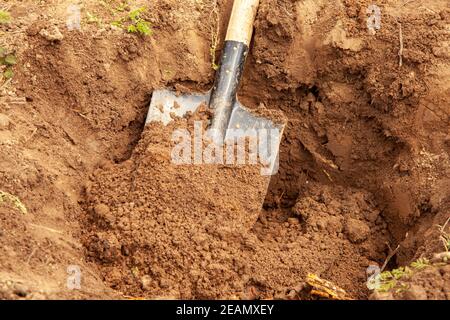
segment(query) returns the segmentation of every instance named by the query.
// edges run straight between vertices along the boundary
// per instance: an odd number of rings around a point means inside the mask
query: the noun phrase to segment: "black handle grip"
[[[242,75],[245,62],[249,49],[246,43],[230,40],[226,40],[224,46],[219,69],[217,73],[209,104],[209,106],[214,112],[214,116],[210,127],[214,138],[221,139],[216,141],[222,142],[225,136],[225,135],[236,98],[236,95]]]

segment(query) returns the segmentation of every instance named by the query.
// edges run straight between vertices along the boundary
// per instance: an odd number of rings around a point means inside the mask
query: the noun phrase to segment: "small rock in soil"
[[[441,252],[443,253],[438,253],[434,254],[433,258],[432,258],[431,262],[435,263],[444,262],[450,261],[450,252]]]
[[[380,213],[381,212],[375,209],[373,210],[367,210],[363,213],[365,218],[370,222],[374,223],[377,219]]]
[[[57,26],[52,26],[46,29],[43,29],[38,33],[47,40],[51,42],[59,42],[63,40],[64,38],[63,34],[62,34]]]
[[[367,239],[368,236],[370,232],[370,228],[364,222],[354,219],[351,218],[347,220],[346,225],[346,229],[345,227],[346,234],[351,242],[356,243],[360,243]]]
[[[148,275],[146,275],[142,277],[141,280],[143,290],[144,290],[148,291],[152,289],[151,283],[152,283],[151,277]]]
[[[99,204],[94,207],[94,211],[96,215],[97,218],[102,219],[111,224],[112,223],[114,222],[114,218],[111,214],[110,210],[108,206],[104,204]]]
[[[20,297],[26,297],[28,293],[28,288],[22,284],[15,284],[13,293]]]

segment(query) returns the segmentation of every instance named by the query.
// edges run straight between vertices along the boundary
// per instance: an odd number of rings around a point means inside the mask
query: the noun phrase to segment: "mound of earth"
[[[355,297],[363,297],[366,293],[363,286],[353,287],[353,280],[360,279],[362,284],[365,274],[364,267],[372,260],[383,259],[388,239],[387,227],[370,195],[362,191],[311,187],[311,196],[299,200],[291,212],[267,213],[258,220],[269,179],[261,175],[259,166],[173,165],[171,154],[175,143],[171,140],[174,129],[187,128],[192,131],[197,115],[186,120],[180,119],[166,127],[156,123],[147,126],[130,159],[117,165],[108,162],[96,170],[86,188],[88,213],[83,230],[87,231],[84,237],[89,256],[101,266],[104,279],[113,287],[127,294],[153,298],[168,297],[187,299],[208,298],[232,298],[245,296],[249,291],[261,298],[273,298],[282,288],[294,285],[307,271],[319,273],[339,282]]]

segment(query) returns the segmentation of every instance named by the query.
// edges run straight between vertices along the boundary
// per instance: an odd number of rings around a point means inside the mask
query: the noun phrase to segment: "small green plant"
[[[148,36],[152,34],[151,23],[142,18],[142,16],[147,10],[144,6],[139,8],[135,9],[129,11],[126,16],[123,17],[118,20],[111,22],[112,25],[126,30],[130,33],[137,33],[141,35]],[[125,8],[120,8],[123,9]]]
[[[5,10],[0,9],[0,24],[8,24],[11,20],[11,16],[9,12]]]
[[[376,291],[382,292],[386,292],[395,289],[396,293],[407,289],[407,285],[404,283],[398,282],[406,277],[412,276],[416,272],[424,269],[432,265],[428,259],[424,258],[419,258],[419,259],[411,263],[410,266],[402,267],[388,271],[382,272],[379,276],[380,284]]]
[[[390,271],[386,271],[380,274],[380,284],[378,289],[376,289],[380,292],[385,292],[389,291],[393,289],[397,286],[398,281],[404,277],[412,274],[412,270],[408,267],[401,267]]]
[[[25,205],[21,202],[19,198],[13,195],[6,192],[0,190],[0,204],[5,203],[7,203],[13,206],[21,212],[21,213],[26,214],[27,214],[27,209]]]
[[[14,74],[12,67],[17,63],[15,54],[11,52],[10,52],[6,49],[2,47],[0,47],[0,69],[4,78],[8,79],[12,78]]]
[[[430,261],[428,259],[424,258],[419,258],[419,259],[411,263],[411,267],[418,270],[421,270],[429,266],[430,266]]]

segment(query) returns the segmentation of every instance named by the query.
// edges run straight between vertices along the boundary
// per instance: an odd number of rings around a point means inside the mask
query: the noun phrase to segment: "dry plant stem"
[[[402,67],[403,63],[403,50],[404,46],[403,41],[403,37],[402,24],[399,22],[397,22],[399,26],[399,40],[400,46],[398,54],[399,58],[399,67]]]
[[[9,11],[12,6],[12,4],[8,4],[10,5],[6,5],[5,7],[0,7],[0,9],[4,10],[5,11]]]
[[[0,90],[4,89],[5,87],[9,85],[12,79],[8,79],[0,86]]]
[[[442,227],[443,232],[444,231],[447,225],[450,221],[450,216],[446,221]]]
[[[382,267],[381,266],[381,271],[379,272],[383,272],[385,269],[387,265],[391,259],[398,251],[400,247],[400,245],[398,245],[387,257]]]
[[[402,6],[405,6],[416,1],[417,0],[409,0],[404,3],[403,4]]]
[[[27,259],[27,263],[29,266],[32,257],[33,257],[37,250],[37,248],[34,248],[31,253],[28,257]]]
[[[448,251],[449,251],[448,244],[449,239],[450,241],[450,235],[448,235],[445,231],[446,227],[450,220],[450,216],[442,226],[438,226],[440,234],[440,238],[442,241],[444,245],[445,250]]]

